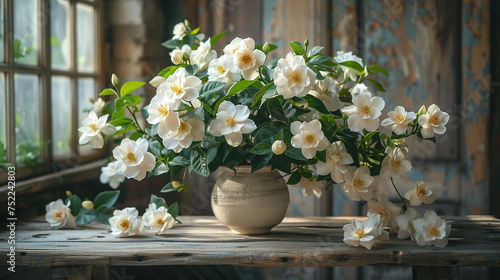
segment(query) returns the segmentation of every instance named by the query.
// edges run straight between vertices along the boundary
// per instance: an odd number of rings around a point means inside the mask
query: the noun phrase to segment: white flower
[[[109,223],[111,226],[112,234],[121,237],[125,237],[141,233],[143,228],[142,220],[138,216],[138,210],[134,207],[128,207],[121,210],[114,210],[113,217],[109,218]]]
[[[398,147],[393,148],[387,147],[385,151],[387,155],[382,162],[380,174],[387,178],[393,177],[397,177],[402,180],[408,180],[408,172],[410,172],[412,168],[412,164],[411,164],[409,156],[405,152],[405,150]]]
[[[149,227],[149,221],[150,217],[155,210],[156,212],[157,206],[154,202],[153,202],[149,204],[148,207],[142,217],[143,225]]]
[[[353,102],[354,105],[348,106],[342,109],[341,109],[343,113],[349,116],[348,121],[348,125],[350,130],[354,132],[360,132],[364,129],[370,131],[374,131],[378,129],[379,125],[379,116],[381,115],[381,111],[385,105],[385,101],[380,97],[371,97],[371,94],[365,93],[361,93]]]
[[[209,81],[213,81],[226,82],[229,86],[241,79],[241,75],[239,70],[235,72],[229,71],[228,64],[231,58],[226,55],[224,55],[216,59],[212,60],[209,65],[207,73]]]
[[[210,38],[205,42],[200,42],[198,47],[197,49],[192,51],[191,54],[191,59],[193,63],[198,65],[199,69],[199,70],[203,70],[207,68],[210,62],[215,59],[217,55],[216,51],[211,49],[211,47]]]
[[[173,33],[174,35],[172,39],[176,40],[182,40],[185,35],[186,35],[187,29],[184,23],[182,21],[174,26]]]
[[[189,75],[186,69],[182,67],[180,67],[161,84],[160,85],[157,90],[157,96],[161,91],[167,94],[169,99],[173,99],[175,100],[182,101],[185,103],[193,101],[199,97],[199,92],[202,85],[202,81],[198,77]]]
[[[316,97],[322,101],[326,108],[328,110],[332,112],[339,110],[343,106],[339,98],[338,93],[338,83],[332,78],[326,76],[324,80],[316,80],[316,81],[309,93],[310,94]]]
[[[274,72],[274,81],[278,94],[282,95],[286,100],[295,96],[303,97],[308,94],[308,93],[314,84],[315,78],[315,74],[306,64],[303,56],[296,55],[291,52],[284,58],[280,58]]]
[[[336,57],[334,57],[335,61],[339,63],[347,61],[353,61],[359,63],[362,67],[364,66],[361,58],[358,57],[350,52],[345,53],[342,51],[338,51]],[[356,81],[357,79],[357,75],[360,75],[360,72],[348,67],[341,65],[340,64],[341,69],[345,72],[344,73],[345,78],[349,77],[352,81]]]
[[[415,241],[415,229],[413,225],[413,221],[423,217],[413,208],[408,208],[404,214],[401,214],[395,218],[399,229],[398,234],[398,238],[401,239],[405,239],[409,237],[410,237],[412,241]]]
[[[50,224],[50,226],[56,229],[63,228],[63,227],[74,228],[76,227],[75,218],[71,213],[71,211],[69,208],[69,201],[68,205],[64,205],[62,198],[51,202],[46,206],[46,213],[45,217],[46,221]]]
[[[99,97],[94,103],[93,106],[93,111],[97,113],[98,114],[102,113],[106,104],[106,103],[103,99]]]
[[[359,83],[355,85],[350,89],[350,93],[352,97],[352,103],[354,103],[357,98],[360,94],[365,94],[370,96],[371,97],[373,96],[368,87],[362,83]]]
[[[416,183],[415,188],[408,191],[404,196],[405,198],[409,200],[411,205],[414,206],[419,206],[423,203],[428,204],[432,204],[436,199],[435,195],[432,192],[428,187],[427,183],[419,179]]]
[[[171,60],[174,65],[176,65],[180,64],[184,60],[184,56],[190,57],[189,56],[191,52],[191,47],[185,43],[182,47],[182,48],[177,47],[171,52],[168,54],[171,56]]]
[[[374,225],[375,225],[372,231],[372,233],[375,237],[375,239],[384,240],[389,240],[389,232],[385,230],[388,227],[384,226],[384,222],[386,218],[381,217],[379,213],[368,213],[367,215],[368,219],[372,219],[374,221]]]
[[[113,125],[106,123],[108,116],[109,115],[105,115],[98,118],[95,112],[91,111],[88,117],[83,120],[82,123],[83,126],[78,129],[82,134],[79,140],[80,145],[86,144],[90,142],[93,148],[102,148],[104,144],[104,140],[102,134],[109,135],[114,133],[117,131]]]
[[[343,189],[345,193],[353,200],[360,201],[360,197],[361,198],[366,201],[370,200],[373,194],[374,184],[372,184],[374,179],[370,176],[370,172],[368,166],[362,166],[359,168],[352,166],[348,166],[348,172],[344,174],[345,182]]]
[[[333,143],[327,148],[326,153],[326,162],[324,163],[320,161],[316,162],[317,172],[320,175],[326,175],[330,174],[332,179],[336,183],[340,183],[344,182],[344,174],[348,172],[347,164],[348,165],[353,163],[352,156],[348,153],[343,142],[338,141]]]
[[[396,106],[395,110],[388,113],[389,118],[384,119],[381,123],[381,125],[392,130],[395,134],[399,135],[403,134],[407,131],[408,125],[411,122],[416,118],[415,112],[407,112],[404,107],[400,106]]]
[[[155,167],[156,161],[155,157],[151,153],[147,151],[148,147],[148,141],[142,137],[136,141],[134,141],[127,138],[121,142],[120,146],[117,146],[113,151],[113,156],[117,161],[115,168],[115,172],[122,174],[129,179],[133,178],[139,181],[145,178],[146,172],[150,171]]]
[[[239,105],[235,105],[229,101],[225,101],[220,104],[215,119],[211,121],[208,129],[211,134],[215,136],[224,136],[228,144],[233,147],[237,147],[241,143],[243,138],[242,134],[248,134],[252,132],[257,128],[253,120],[249,119],[250,111],[247,106]]]
[[[155,124],[159,123],[158,130],[158,135],[163,138],[167,136],[169,132],[177,130],[180,126],[180,122],[179,113],[175,111],[180,104],[180,101],[172,97],[167,93],[161,90],[159,90],[155,96],[151,100],[151,102],[148,108],[148,115],[147,122],[151,124]]]
[[[293,135],[294,135],[291,140],[291,143],[293,147],[301,149],[302,153],[305,158],[310,159],[315,156],[317,151],[322,151],[326,149],[330,143],[326,137],[321,129],[321,123],[317,120],[313,120],[309,122],[305,122],[295,121],[291,124],[290,129]]]
[[[147,215],[148,220],[148,224],[151,230],[156,232],[156,234],[161,235],[159,234],[164,234],[166,230],[172,228],[175,222],[175,220],[173,217],[164,206],[162,206],[157,209],[150,212],[148,216]]]
[[[232,72],[236,72],[240,70],[243,77],[248,80],[254,80],[258,75],[258,67],[264,63],[266,56],[262,51],[255,49],[255,41],[251,38],[242,39],[237,37],[238,38],[233,39],[231,43],[224,48],[224,53],[231,58],[228,62],[228,69]]]
[[[301,188],[304,197],[308,196],[310,197],[314,192],[314,195],[319,199],[322,195],[323,187],[320,182],[316,181],[313,177],[309,178],[302,177],[302,178],[298,184],[292,186]]]
[[[401,209],[393,203],[389,201],[387,194],[381,194],[378,198],[378,202],[374,200],[367,201],[368,209],[368,214],[378,213],[383,220],[383,227],[389,227],[392,229],[396,228],[397,225],[396,218],[400,213]]]
[[[281,140],[276,140],[272,145],[272,150],[274,154],[279,155],[283,154],[286,150],[287,147],[286,146],[285,142]]]
[[[167,81],[165,80],[167,79],[162,76],[156,76],[148,83],[151,85],[156,88],[157,88],[165,81]]]
[[[190,119],[186,121],[180,119],[180,124],[178,130],[170,131],[167,136],[163,140],[163,144],[165,148],[170,149],[177,153],[178,153],[184,148],[188,148],[193,141],[200,141],[204,138],[205,130],[204,122],[200,120]]]
[[[443,134],[447,131],[445,126],[449,120],[449,116],[446,112],[442,112],[438,106],[433,103],[427,110],[426,114],[419,116],[418,123],[422,126],[421,133],[423,138],[432,138],[436,134]]]
[[[376,225],[375,226],[376,220],[369,218],[362,222],[352,219],[352,223],[344,225],[343,229],[344,231],[344,237],[343,241],[347,244],[351,246],[357,247],[360,245],[370,250],[373,245],[374,245],[374,241],[378,232],[378,227],[375,231]]]
[[[451,231],[451,225],[449,224],[443,219],[437,216],[437,214],[433,211],[427,211],[422,218],[414,220],[413,225],[415,229],[415,238],[419,246],[428,246],[445,247],[448,243],[447,237],[448,237]]]
[[[108,165],[101,168],[100,182],[104,184],[110,183],[109,184],[113,189],[117,189],[120,184],[120,183],[124,182],[125,178],[125,176],[117,173],[115,167],[116,167],[117,161],[113,161],[113,162],[108,163]]]

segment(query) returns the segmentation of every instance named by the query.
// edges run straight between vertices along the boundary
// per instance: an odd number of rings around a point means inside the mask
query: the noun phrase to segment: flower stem
[[[407,200],[404,198],[403,198],[395,185],[395,184],[392,177],[391,176],[391,180],[392,184],[398,195],[402,201],[403,202],[402,209],[403,214],[405,213],[407,209],[406,202]]]

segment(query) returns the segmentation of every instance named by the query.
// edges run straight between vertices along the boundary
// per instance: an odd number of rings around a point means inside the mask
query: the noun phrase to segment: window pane
[[[5,103],[6,105],[5,94],[5,78],[4,73],[1,73],[0,76],[0,142],[4,143],[3,144],[4,148],[6,144],[6,118],[7,120],[6,113],[6,108]]]
[[[4,1],[2,0],[0,0],[0,61],[2,61],[2,63],[5,59],[4,50],[5,52],[4,45],[4,41],[5,43],[4,36],[5,32],[4,31]]]
[[[28,164],[34,158],[38,157],[40,142],[40,96],[39,79],[37,75],[23,74],[15,74],[14,78],[15,88],[15,122],[16,126],[15,130],[16,136],[16,156],[19,162]]]
[[[93,72],[95,69],[95,46],[96,42],[95,37],[95,16],[94,12],[93,7],[83,4],[78,3],[76,7],[77,11],[77,69],[80,71],[89,72]]]
[[[51,0],[51,36],[50,40],[51,50],[51,59],[52,67],[63,70],[66,70],[70,68],[70,55],[71,45],[69,11],[69,2],[66,0]]]
[[[85,119],[93,108],[93,104],[89,99],[95,100],[95,83],[94,79],[90,78],[81,78],[78,82],[78,116],[79,114],[78,122],[78,126],[81,127],[83,119]],[[78,150],[81,155],[86,155],[90,154],[94,151],[90,145],[86,145],[80,146],[79,144]],[[80,137],[81,133],[77,136]]]
[[[38,56],[38,14],[37,16],[38,8],[38,0],[15,0],[14,3],[14,54],[15,62],[25,64],[36,65]]]
[[[72,128],[71,123],[71,86],[70,79],[66,77],[61,77],[55,76],[52,80],[51,104],[52,108],[52,142],[53,154],[56,156],[68,154],[71,152],[70,145]]]

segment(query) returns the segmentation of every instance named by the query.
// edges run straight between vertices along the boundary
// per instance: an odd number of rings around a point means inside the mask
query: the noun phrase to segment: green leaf
[[[276,96],[276,97],[266,100],[266,104],[268,108],[268,110],[273,117],[285,123],[287,123],[289,118],[293,117],[296,113],[296,110],[288,99],[285,100],[282,96]]]
[[[115,119],[111,121],[107,122],[110,124],[114,126],[126,126],[132,123],[133,121],[132,119],[126,118],[118,118],[120,119]]]
[[[285,155],[289,157],[290,158],[301,161],[305,161],[307,160],[303,155],[301,149],[298,149],[291,146],[287,146],[287,148],[285,151]]]
[[[216,147],[218,147],[220,144],[220,142],[216,141],[216,137],[211,135],[205,135],[201,143],[201,147],[205,149]]]
[[[208,166],[207,157],[204,151],[200,148],[199,149],[195,149],[191,150],[190,155],[191,166],[194,172],[202,176],[207,177],[211,174],[210,173]]]
[[[140,96],[134,95],[127,95],[121,98],[124,102],[129,103],[134,105],[138,105],[140,104],[142,100]]]
[[[305,54],[305,50],[303,48],[301,43],[294,41],[292,41],[288,43],[290,44],[290,45],[295,54],[300,55],[301,55]]]
[[[178,216],[179,212],[179,207],[177,202],[174,202],[173,204],[168,207],[167,212],[171,214],[174,219]]]
[[[186,158],[182,156],[178,156],[176,157],[170,161],[169,160],[169,165],[172,166],[189,166],[190,163],[189,159]]]
[[[322,64],[328,62],[331,58],[331,57],[324,55],[321,55],[314,57],[309,60],[308,65],[317,65]]]
[[[169,170],[165,163],[161,162],[157,162],[153,170],[150,171],[151,174],[155,176],[156,176],[167,173]]]
[[[111,218],[115,209],[114,207],[109,207],[105,205],[103,205],[98,209],[97,214],[97,221],[103,224],[108,225],[109,225],[109,218]]]
[[[97,218],[97,214],[93,209],[89,209],[81,208],[81,209],[76,218],[75,222],[79,225],[84,225],[88,224]]]
[[[202,103],[202,104],[206,111],[213,116],[214,116],[214,113],[211,107],[207,103],[203,102]]]
[[[110,137],[111,137],[123,134],[130,131],[135,129],[136,128],[135,125],[132,124],[127,127],[116,132],[113,134],[107,136]]]
[[[100,96],[114,95],[117,96],[118,94],[112,89],[107,88],[103,90],[99,95]]]
[[[182,115],[181,118],[183,118],[185,120],[193,119],[198,120],[204,121],[205,120],[204,116],[205,116],[204,112],[204,108],[205,107],[201,106],[188,112]]]
[[[253,99],[252,105],[251,105],[252,107],[258,104],[261,99],[268,91],[272,86],[273,88],[273,93],[276,89],[276,86],[271,82],[260,89],[255,95]]]
[[[224,32],[218,34],[211,38],[210,42],[213,49],[214,44],[220,40],[227,32],[229,30],[227,30],[223,31]]]
[[[232,86],[227,94],[217,102],[214,108],[214,111],[212,112],[216,113],[221,103],[232,96],[240,92],[255,83],[259,83],[257,81],[253,80],[247,81],[249,80],[243,80],[236,83]]]
[[[278,48],[277,45],[271,44],[269,44],[269,52],[270,52]],[[263,44],[257,44],[259,45],[255,45],[255,49],[257,49],[263,51]]]
[[[78,195],[73,195],[65,199],[65,205],[67,205],[69,201],[70,202],[69,207],[71,210],[72,215],[76,217],[80,211],[82,207],[82,201],[79,197]]]
[[[353,69],[359,72],[361,72],[365,69],[357,62],[353,61],[344,61],[346,62],[337,63],[343,66],[345,66]]]
[[[271,159],[273,155],[272,151],[271,153],[266,154],[262,155],[257,155],[251,162],[252,169],[251,170],[252,173],[262,168],[268,164]]]
[[[133,133],[129,138],[131,140],[135,141],[140,138],[145,134],[139,131],[137,131]]]
[[[209,81],[202,85],[202,86],[200,90],[200,97],[203,97],[214,94],[220,91],[227,83],[225,82],[211,81]]]
[[[273,142],[272,140],[279,132],[285,125],[285,124],[275,121],[277,122],[269,122],[262,126],[258,128],[257,132],[255,134],[254,143],[258,144],[259,143],[263,142],[272,144]]]
[[[389,75],[384,68],[381,67],[377,65],[370,65],[368,68],[368,69],[370,73],[377,72],[381,73],[387,76],[389,76]]]
[[[254,146],[249,152],[250,153],[258,155],[265,155],[271,153],[272,155],[272,145],[274,138],[274,136],[271,137],[266,140],[261,142]]]
[[[365,135],[362,139],[362,142],[369,142],[371,138],[375,135],[379,133],[379,131],[372,131],[374,132],[370,132]]]
[[[198,70],[198,66],[195,64],[190,64],[192,65],[187,65],[185,68],[187,72],[191,75],[194,75]]]
[[[126,83],[121,87],[120,92],[120,96],[122,97],[129,94],[138,88],[143,86],[144,84],[145,86],[145,82],[131,81]]]
[[[316,46],[314,47],[310,49],[309,49],[308,53],[308,57],[310,57],[320,52],[325,48],[320,46]]]
[[[290,174],[291,172],[291,164],[290,160],[287,156],[282,154],[283,155],[276,155],[271,159],[272,169],[277,169],[285,173]]]
[[[376,81],[371,79],[366,79],[369,83],[373,85],[377,90],[384,92],[386,92],[385,87],[384,89],[383,85]]]
[[[321,100],[316,97],[312,95],[308,94],[303,98],[307,100],[308,104],[309,107],[314,109],[324,114],[330,114],[330,113]]]
[[[177,191],[177,189],[173,187],[172,182],[170,182],[168,183],[164,186],[160,192],[163,193],[168,192],[172,192]]]
[[[180,40],[175,40],[171,39],[167,41],[162,43],[161,45],[169,49],[175,49],[177,47],[181,48],[183,46],[183,42]]]
[[[269,69],[266,65],[262,65],[259,67],[259,71],[263,78],[265,83],[272,83],[272,78],[271,73]]]
[[[158,76],[162,76],[166,78],[172,74],[179,68],[182,66],[180,65],[173,65],[165,68],[156,75]]]
[[[120,192],[119,190],[115,190],[113,191],[104,191],[98,194],[94,200],[94,204],[96,209],[100,207],[101,205],[105,205],[109,207],[112,207],[116,202],[119,196]]]
[[[163,149],[163,146],[158,141],[154,140],[150,140],[149,145],[149,149],[155,157],[157,157],[161,156],[161,153]]]
[[[118,109],[120,110],[115,110],[112,115],[112,118],[110,119],[114,120],[119,119],[123,119],[125,115],[125,113],[123,109]]]
[[[152,193],[150,200],[150,204],[153,203],[155,204],[157,208],[161,207],[162,206],[167,208],[168,206],[164,198],[159,197],[153,194]]]
[[[287,182],[288,185],[295,185],[299,183],[302,178],[302,176],[299,171],[298,173],[297,171],[292,173]]]

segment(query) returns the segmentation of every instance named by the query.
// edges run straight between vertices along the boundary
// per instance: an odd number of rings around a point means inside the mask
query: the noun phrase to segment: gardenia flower
[[[170,131],[167,136],[163,140],[163,144],[165,148],[170,149],[177,153],[178,153],[184,148],[188,148],[193,141],[200,141],[204,138],[205,130],[204,122],[200,120],[190,119],[186,121],[180,119],[180,124],[178,130]]]
[[[409,200],[411,205],[414,206],[419,206],[423,203],[428,204],[432,204],[436,199],[435,195],[432,192],[428,187],[427,183],[419,179],[416,183],[415,188],[408,191],[404,196],[405,198]]]
[[[360,132],[364,129],[370,131],[374,131],[378,129],[379,125],[379,116],[381,115],[381,111],[385,105],[385,101],[380,97],[371,97],[371,94],[362,93],[353,101],[353,105],[341,109],[343,113],[349,116],[348,121],[348,125],[350,130],[354,132]]]
[[[378,213],[383,220],[383,227],[389,227],[392,229],[396,228],[397,225],[396,218],[400,213],[401,209],[393,203],[389,201],[387,194],[382,194],[378,196],[378,201],[373,200],[367,201],[368,209],[368,214]]]
[[[321,129],[321,123],[317,120],[313,120],[309,122],[305,122],[295,121],[291,124],[290,129],[293,135],[294,135],[291,140],[291,143],[293,147],[301,149],[302,153],[305,158],[310,159],[315,156],[317,151],[322,151],[326,149],[330,143],[326,137]]]
[[[247,106],[239,105],[235,105],[229,101],[225,101],[220,104],[215,119],[211,121],[208,130],[214,136],[224,136],[228,144],[233,147],[236,147],[241,144],[243,138],[242,134],[248,134],[252,132],[257,128],[253,120],[249,119],[250,111]]]
[[[360,94],[366,94],[372,97],[372,93],[370,92],[368,87],[362,83],[359,83],[355,85],[350,89],[350,93],[352,97],[352,103],[354,103],[357,98]]]
[[[342,51],[338,51],[336,57],[334,57],[335,61],[339,63],[347,61],[353,61],[359,63],[363,68],[363,64],[362,59],[351,53],[353,52],[348,52],[346,53]],[[360,72],[348,67],[341,65],[340,66],[341,68],[344,72],[344,76],[345,78],[349,77],[352,81],[356,81],[357,79],[357,75],[360,75]]]
[[[325,77],[325,79],[321,80],[316,80],[315,84],[313,84],[312,88],[308,93],[316,97],[322,101],[326,108],[328,110],[332,112],[336,111],[342,108],[342,104],[339,98],[338,93],[338,84],[333,78],[329,77]]]
[[[408,208],[404,214],[401,214],[395,218],[399,229],[398,234],[398,238],[401,239],[405,239],[409,237],[410,237],[412,241],[415,241],[415,229],[413,225],[413,221],[422,217],[417,211],[416,209],[412,208]]]
[[[353,163],[352,156],[348,153],[343,142],[338,141],[333,143],[327,148],[326,153],[326,162],[324,163],[320,161],[316,162],[317,173],[320,175],[326,175],[330,174],[332,179],[336,183],[340,183],[344,182],[344,174],[348,172],[347,164],[348,165]]]
[[[385,218],[383,218],[377,213],[368,213],[367,215],[368,219],[372,219],[373,220],[375,225],[372,231],[376,239],[381,240],[389,240],[390,236],[388,231],[386,231],[387,227],[385,226],[384,225]]]
[[[167,81],[165,80],[167,79],[162,76],[156,76],[148,83],[151,85],[156,88],[157,88],[165,81]]]
[[[86,144],[90,142],[93,148],[102,148],[104,144],[104,140],[102,134],[109,135],[115,133],[116,129],[113,125],[106,123],[107,121],[108,115],[105,115],[98,118],[95,112],[91,111],[88,117],[83,120],[82,123],[83,126],[78,129],[82,134],[79,140],[80,145]]]
[[[217,55],[216,51],[211,49],[211,45],[210,38],[205,42],[200,42],[198,47],[197,49],[192,51],[191,54],[191,59],[193,63],[198,65],[199,69],[197,70],[202,70],[206,69],[211,61],[215,59]]]
[[[46,213],[45,218],[52,228],[59,229],[65,227],[72,228],[76,228],[75,217],[71,213],[69,206],[69,201],[68,205],[64,205],[62,198],[51,202],[46,206]]]
[[[174,26],[173,33],[174,35],[172,39],[177,40],[182,40],[185,35],[186,35],[187,29],[184,23],[182,21]]]
[[[190,57],[189,56],[190,54],[192,49],[191,48],[189,45],[185,44],[182,47],[182,48],[177,47],[171,52],[168,54],[171,56],[171,60],[174,65],[176,65],[180,64],[184,60],[184,56]]]
[[[113,213],[113,217],[109,218],[109,223],[111,226],[112,233],[110,233],[119,237],[125,237],[141,233],[143,228],[142,220],[138,216],[138,210],[134,207],[128,207],[121,210],[115,210]]]
[[[373,177],[370,176],[370,172],[368,166],[362,166],[359,168],[352,166],[348,166],[348,172],[344,174],[345,179],[345,183],[343,188],[345,192],[352,200],[356,201],[360,201],[360,197],[361,198],[366,201],[370,200],[372,196],[374,187],[373,181]]]
[[[148,207],[142,217],[143,225],[145,226],[149,226],[149,220],[150,214],[151,216],[153,212],[156,211],[157,207],[155,203],[153,203],[153,202],[149,204]]]
[[[113,162],[108,163],[108,165],[101,168],[100,182],[104,184],[110,183],[109,184],[113,189],[117,189],[120,184],[120,183],[124,182],[125,178],[126,177],[122,174],[118,174],[115,169],[116,167],[117,161],[113,161]]]
[[[395,134],[399,135],[403,134],[407,131],[408,125],[411,122],[416,118],[415,112],[406,112],[405,108],[401,106],[396,106],[395,110],[388,113],[389,118],[384,119],[381,123],[381,125],[392,130]]]
[[[380,174],[387,178],[393,177],[397,177],[402,180],[408,180],[408,172],[410,172],[412,168],[412,163],[411,165],[410,159],[403,149],[396,147],[394,149],[387,147],[385,151],[387,155],[382,162]]]
[[[316,74],[306,64],[303,56],[296,55],[291,52],[284,58],[280,58],[274,72],[274,81],[278,94],[282,95],[286,100],[295,96],[303,97],[307,95],[314,84]]]
[[[209,65],[207,73],[209,81],[214,81],[225,82],[229,85],[233,84],[241,79],[241,75],[239,70],[235,72],[229,71],[228,64],[230,59],[227,55],[223,55],[217,59],[212,60]]]
[[[230,42],[224,49],[224,53],[231,59],[228,62],[228,67],[229,71],[233,72],[237,72],[241,70],[241,73],[244,78],[248,80],[254,80],[258,75],[258,67],[262,65],[266,58],[265,54],[261,51],[255,49],[255,41],[251,38],[242,39],[237,37]]]
[[[309,178],[302,177],[302,178],[298,184],[292,186],[301,188],[304,197],[308,196],[310,197],[314,192],[314,195],[319,199],[322,195],[323,187],[320,182],[316,181],[313,177]]]
[[[179,100],[173,98],[162,90],[159,90],[155,96],[151,100],[148,110],[148,115],[147,122],[151,124],[155,124],[159,123],[158,130],[158,135],[163,138],[167,137],[169,132],[177,130],[180,126],[180,122],[179,113],[175,111],[180,104]]]
[[[437,214],[433,211],[427,211],[422,218],[414,220],[413,225],[415,229],[415,238],[419,246],[428,246],[445,247],[448,243],[447,237],[448,237],[451,231],[451,225],[449,224],[443,219],[437,216]]]
[[[148,224],[151,230],[156,232],[156,234],[161,235],[159,234],[164,234],[166,230],[172,228],[175,222],[175,220],[173,217],[164,206],[162,206],[157,209],[153,211],[147,216],[148,220]]]
[[[145,178],[146,172],[150,171],[155,167],[156,161],[155,157],[151,153],[147,151],[148,147],[148,140],[141,138],[135,141],[125,138],[113,151],[113,156],[117,161],[115,168],[115,172],[122,174],[129,179],[133,178],[139,181]]]
[[[168,99],[179,101],[183,101],[185,103],[193,101],[199,97],[199,92],[202,85],[202,81],[198,77],[189,75],[186,69],[182,67],[180,67],[161,84],[160,85],[157,90],[157,94],[162,91],[166,94]]]
[[[378,228],[376,226],[377,221],[369,217],[368,219],[362,222],[352,219],[351,223],[344,225],[343,229],[344,231],[344,237],[343,241],[347,244],[351,246],[357,247],[360,245],[370,250],[373,245],[374,245],[374,241],[377,236],[378,232]]]
[[[436,134],[443,134],[447,131],[445,126],[449,120],[449,116],[446,112],[442,112],[438,106],[433,103],[427,110],[426,114],[419,116],[418,123],[422,126],[421,133],[423,138],[432,138]]]
[[[97,113],[98,114],[102,113],[106,104],[104,100],[103,99],[99,97],[94,103],[93,106],[93,111]]]

